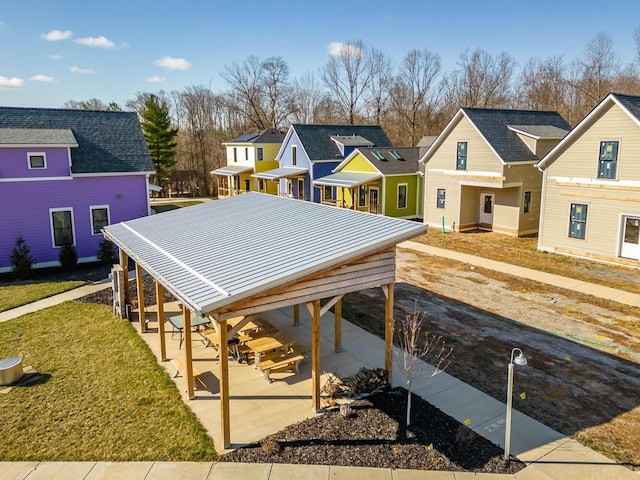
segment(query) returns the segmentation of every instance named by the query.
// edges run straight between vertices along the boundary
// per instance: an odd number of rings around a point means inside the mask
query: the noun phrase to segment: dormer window
[[[618,144],[618,141],[602,141],[600,144],[600,150],[598,174],[598,178],[612,179],[616,179]]]
[[[457,151],[456,170],[467,170],[467,150],[468,142],[457,142]]]
[[[44,152],[38,153],[28,153],[28,163],[29,169],[46,169],[46,155]]]

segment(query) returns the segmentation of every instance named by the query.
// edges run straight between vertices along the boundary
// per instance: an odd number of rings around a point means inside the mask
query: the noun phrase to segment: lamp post
[[[505,434],[504,460],[509,461],[510,449],[511,426],[512,406],[513,382],[514,368],[514,363],[521,366],[527,365],[527,360],[520,348],[514,348],[511,353],[510,362],[508,366],[508,379],[507,402]],[[519,352],[518,356],[514,359],[515,351]]]

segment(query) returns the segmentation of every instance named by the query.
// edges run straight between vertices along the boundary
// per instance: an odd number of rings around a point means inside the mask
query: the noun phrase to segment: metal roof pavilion
[[[426,226],[405,220],[380,216],[303,201],[252,192],[105,227],[104,234],[191,310],[203,316],[225,306],[303,277],[385,248],[424,233]]]
[[[378,173],[345,172],[337,172],[313,181],[314,185],[334,186],[351,188],[377,180],[383,177]]]
[[[227,165],[227,166],[219,168],[210,172],[213,175],[230,176],[234,176],[239,174],[248,172],[253,171],[253,167],[251,166]]]

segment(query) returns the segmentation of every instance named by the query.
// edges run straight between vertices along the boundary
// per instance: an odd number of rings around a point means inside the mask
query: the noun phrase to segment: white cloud
[[[70,72],[74,73],[83,74],[91,74],[95,73],[94,70],[77,67],[75,65],[70,68]]]
[[[36,74],[38,75],[33,75],[30,79],[30,80],[48,83],[52,83],[54,82],[54,78],[50,76],[42,74]]]
[[[74,42],[83,45],[91,47],[105,48],[106,49],[113,48],[117,45],[112,41],[103,36],[97,37],[87,37],[81,38],[74,40]]]
[[[48,41],[57,41],[64,40],[68,39],[72,37],[72,31],[68,30],[63,31],[61,30],[52,30],[45,34],[41,34],[41,38]]]
[[[24,80],[16,77],[9,78],[1,76],[0,77],[0,88],[22,88],[24,85]]]
[[[58,54],[51,54],[53,55],[48,55],[48,58],[51,60],[55,61],[59,60],[63,58],[63,56]]]
[[[153,76],[145,79],[146,82],[155,83],[162,83],[166,80],[165,79],[164,77],[157,76]]]
[[[175,58],[167,56],[162,58],[155,61],[155,64],[161,67],[165,68],[169,70],[187,70],[191,68],[191,63],[185,59],[181,58]]]
[[[361,49],[353,45],[348,44],[340,42],[331,42],[327,47],[327,52],[332,56],[348,56],[352,57],[361,56],[363,53]]]

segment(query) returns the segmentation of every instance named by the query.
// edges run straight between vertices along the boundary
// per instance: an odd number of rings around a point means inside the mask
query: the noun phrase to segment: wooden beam
[[[294,306],[293,304],[293,324],[294,326],[298,326],[299,325],[300,317],[300,306],[299,304],[295,304]]]
[[[161,283],[156,280],[156,290],[157,312],[158,333],[159,333],[161,356],[161,361],[165,361],[167,357],[166,352],[165,324],[164,315],[164,302],[163,297],[164,289]]]
[[[334,305],[342,299],[344,295],[338,295],[334,297],[327,303],[321,309],[320,315],[321,317],[326,314],[326,312],[330,310]]]
[[[136,263],[136,280],[137,284],[138,304],[139,316],[140,328],[140,332],[142,333],[146,332],[145,311],[144,284],[143,286],[143,270],[141,266]]]
[[[187,371],[186,375],[187,379],[187,390],[189,399],[195,399],[192,357],[191,323],[191,312],[187,307],[183,305],[183,317],[184,323],[183,328],[184,340],[183,344],[185,347],[185,360]]]
[[[222,320],[219,324],[219,337],[220,341],[219,350],[220,399],[221,425],[221,434],[223,441],[223,448],[228,448],[230,445],[230,426],[229,391],[229,380],[228,357],[227,347],[228,339],[227,322]]]
[[[335,305],[334,312],[334,346],[335,352],[341,352],[341,329],[342,307],[342,295],[338,300]]]
[[[393,340],[394,328],[393,310],[394,308],[394,283],[389,283],[391,284],[381,286],[386,297],[385,310],[385,368],[388,373],[388,377],[390,384],[392,381],[393,366],[392,357]]]
[[[125,277],[125,306],[123,306],[123,312],[126,312],[126,305],[131,303],[131,297],[129,289],[128,261],[128,255],[124,250],[120,249],[119,254],[120,260],[120,264],[123,269]]]
[[[320,327],[320,300],[315,300],[313,303],[312,328],[312,392],[312,407],[317,413],[320,409]]]
[[[246,316],[232,328],[228,330],[227,337],[232,337],[236,335],[241,329],[251,321],[256,318],[257,315],[248,315],[250,316]],[[214,322],[214,325],[218,323]]]

